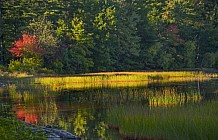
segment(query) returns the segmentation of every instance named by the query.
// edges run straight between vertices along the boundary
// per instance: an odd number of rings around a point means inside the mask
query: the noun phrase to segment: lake
[[[143,119],[151,117],[156,119],[153,125],[158,121],[158,117],[161,113],[159,112],[169,112],[167,118],[170,118],[172,112],[176,113],[180,112],[180,109],[184,111],[184,108],[193,108],[194,112],[201,112],[197,115],[205,111],[200,111],[203,105],[208,103],[215,102],[215,107],[208,105],[215,109],[212,112],[218,113],[218,108],[216,108],[218,101],[218,79],[213,79],[211,80],[185,82],[151,82],[144,85],[140,83],[139,86],[132,86],[125,84],[122,86],[104,86],[89,88],[58,88],[60,85],[52,85],[52,89],[56,88],[58,90],[52,90],[46,86],[35,83],[28,84],[20,82],[8,82],[9,86],[0,88],[0,99],[2,104],[8,106],[8,110],[14,113],[18,119],[31,123],[39,125],[57,127],[70,132],[85,139],[119,139],[124,138],[134,139],[134,136],[162,139],[168,138],[168,136],[159,132],[154,127],[152,132],[147,131],[147,125],[139,126],[139,124],[149,124]],[[211,135],[205,138],[214,138],[218,129],[204,135]],[[218,121],[213,115],[208,118],[214,122]],[[168,139],[173,139],[175,138],[174,134],[168,134],[171,135]],[[126,122],[130,122],[135,119],[135,121],[128,126]],[[76,83],[67,83],[66,85],[72,86]],[[185,138],[182,136],[176,138],[179,139]],[[165,126],[172,122],[166,122]],[[198,139],[198,136],[193,137]],[[136,122],[140,120],[143,122]],[[162,133],[169,133],[166,131]],[[134,81],[139,83],[140,81]],[[214,126],[208,126],[213,128]]]

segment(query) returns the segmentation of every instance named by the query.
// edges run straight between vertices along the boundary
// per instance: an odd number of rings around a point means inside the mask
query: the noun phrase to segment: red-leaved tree
[[[26,56],[30,56],[39,55],[42,50],[41,49],[39,46],[39,45],[37,41],[36,36],[32,35],[23,34],[21,38],[16,41],[15,42],[13,48],[12,48],[8,51],[14,55],[14,56],[19,57]]]
[[[175,44],[182,43],[183,40],[181,38],[179,34],[179,29],[177,25],[169,25],[166,29],[166,33],[167,35]]]

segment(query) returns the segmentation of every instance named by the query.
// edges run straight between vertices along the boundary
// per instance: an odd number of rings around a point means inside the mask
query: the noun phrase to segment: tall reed
[[[131,107],[131,106],[112,109],[108,112],[108,121],[110,125],[114,125],[118,127],[122,136],[126,136],[138,138],[156,139],[158,138],[170,140],[191,140],[195,139],[202,140],[209,139],[213,140],[217,139],[218,135],[217,131],[218,129],[218,124],[217,126],[218,121],[217,114],[218,102],[214,101],[203,104],[198,104],[186,106],[174,107],[170,107],[166,108],[160,107],[154,109],[150,109],[147,107]]]
[[[209,79],[216,76],[211,76],[211,75],[200,72],[188,72],[184,71],[184,72],[180,71],[182,72],[122,72],[100,73],[92,73],[74,76],[58,77],[42,77],[34,78],[33,81],[36,84],[40,84],[48,86],[53,88],[54,89],[62,89],[60,88],[71,89],[91,88],[112,87],[110,88],[117,87],[122,87],[131,86],[129,87],[145,86],[149,83],[154,82],[178,82],[189,81],[202,80]]]

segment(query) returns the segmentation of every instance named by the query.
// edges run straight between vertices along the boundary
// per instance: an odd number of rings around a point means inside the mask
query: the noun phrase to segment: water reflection
[[[87,129],[87,117],[86,119],[87,114],[86,113],[88,112],[80,110],[79,110],[76,115],[75,118],[73,125],[74,127],[74,132],[77,136],[81,136],[84,135]]]
[[[48,88],[41,87],[38,85],[34,86],[36,87],[28,88],[22,85],[11,85],[7,87],[7,90],[1,92],[1,95],[11,100],[4,100],[1,97],[1,102],[10,102],[12,105],[12,109],[18,118],[26,122],[42,125],[46,125],[57,126],[84,138],[93,138],[112,139],[115,137],[119,137],[108,130],[106,118],[107,118],[107,111],[117,107],[127,106],[143,106],[151,109],[160,106],[179,106],[190,103],[195,103],[205,101],[211,97],[212,93],[217,91],[217,81],[211,81],[210,83],[206,82],[198,83],[200,82],[159,84],[151,84],[146,86],[136,87],[103,88],[87,89],[82,90],[78,89],[50,91]]]
[[[17,117],[19,119],[29,123],[36,124],[38,123],[38,116],[34,110],[35,109],[31,108],[31,111],[26,110],[24,107],[18,107],[14,109]]]

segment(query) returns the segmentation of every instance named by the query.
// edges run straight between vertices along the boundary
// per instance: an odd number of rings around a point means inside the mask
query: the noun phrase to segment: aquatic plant
[[[218,129],[217,123],[218,123],[217,113],[218,103],[213,101],[207,103],[201,104],[194,104],[187,106],[167,107],[160,107],[151,109],[147,107],[133,107],[129,106],[113,109],[108,112],[108,121],[109,125],[116,126],[119,130],[121,136],[126,137],[143,138],[152,139],[152,138],[156,139],[160,138],[161,139],[176,140],[174,139],[181,140],[185,139],[190,140],[196,139],[200,140],[211,139],[216,139],[218,135],[217,131]]]
[[[108,87],[112,88],[117,87],[132,87],[147,86],[149,82],[150,83],[161,82],[176,82],[193,81],[211,79],[209,78],[215,77],[214,75],[202,73],[203,72],[189,72],[183,71],[185,72],[118,72],[96,73],[92,73],[80,75],[73,76],[59,77],[42,77],[34,78],[33,81],[36,84],[40,84],[49,87],[53,90],[66,89],[76,89],[93,88],[97,88]]]

